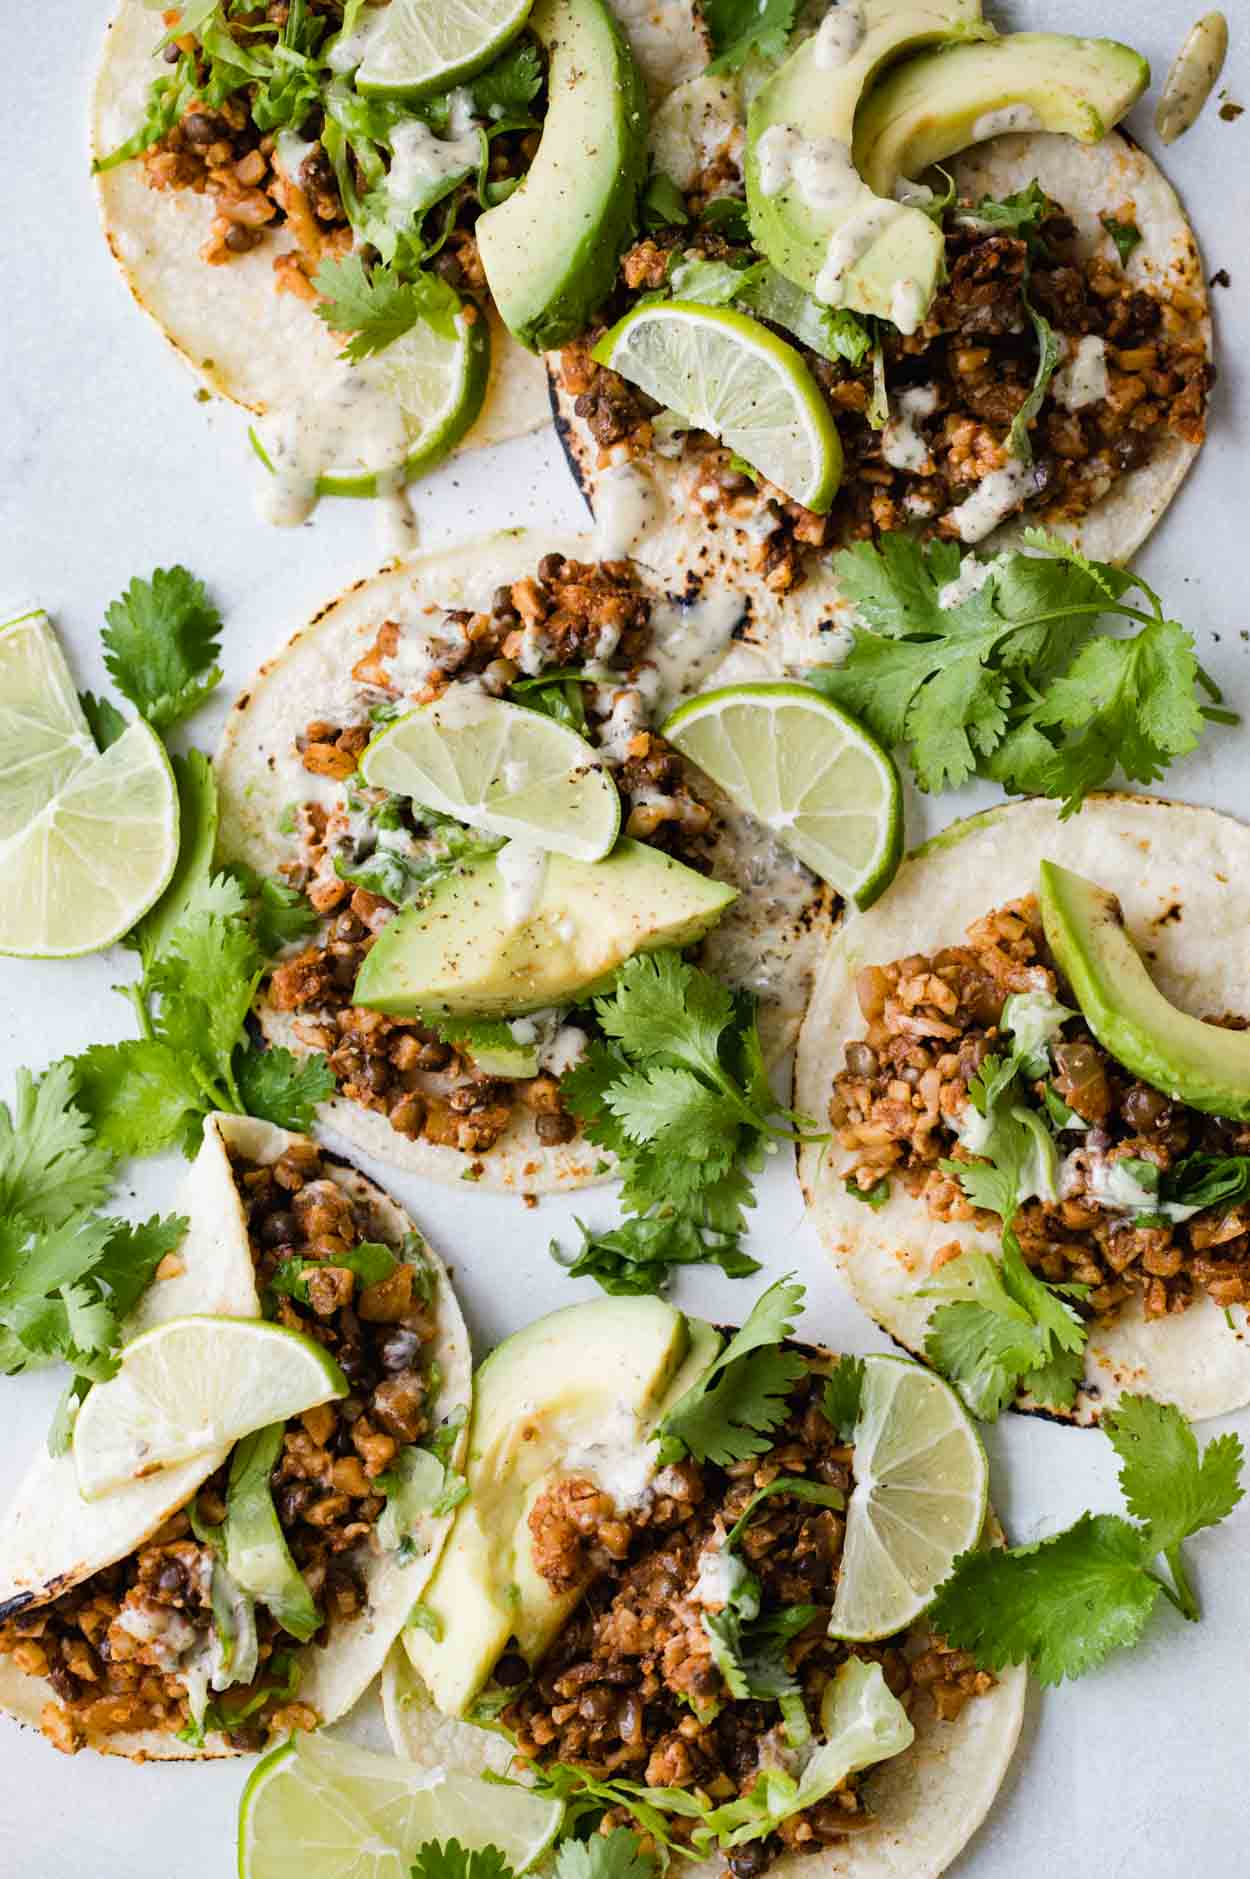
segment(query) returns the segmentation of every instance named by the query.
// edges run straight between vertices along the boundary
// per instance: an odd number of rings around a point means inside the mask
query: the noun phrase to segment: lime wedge
[[[870,905],[890,883],[901,859],[903,831],[902,795],[893,759],[852,718],[811,688],[794,682],[731,685],[696,697],[673,712],[662,728],[662,735],[720,786],[736,804],[762,822],[785,848],[862,909]]]
[[[396,1758],[369,1752],[321,1732],[300,1738],[266,1757],[252,1775],[241,1800],[239,1834],[239,1879],[407,1879],[415,1855],[425,1843],[455,1838],[467,1851],[495,1845],[513,1872],[524,1872],[549,1848],[562,1824],[563,1804],[525,1791],[450,1772],[437,1775]]]
[[[369,35],[355,81],[361,92],[414,97],[448,88],[482,69],[520,32],[532,8],[533,0],[392,0]]]
[[[119,1373],[89,1390],[74,1424],[73,1449],[80,1490],[91,1501],[174,1463],[228,1447],[247,1434],[349,1393],[347,1380],[337,1364],[318,1343],[284,1327],[243,1319],[202,1316],[169,1320],[138,1337],[123,1350]]]
[[[698,428],[712,434],[802,506],[821,514],[829,510],[842,475],[842,449],[831,412],[799,353],[756,320],[728,309],[676,301],[637,307],[608,332],[594,349],[593,358],[614,370]]]
[[[989,1464],[973,1424],[952,1388],[931,1372],[904,1358],[866,1357],[859,1415],[854,1435],[856,1483],[847,1509],[845,1543],[829,1634],[856,1642],[896,1635],[924,1611],[951,1570],[955,1557],[977,1545],[985,1520]]]
[[[7,757],[0,769],[0,842],[25,829],[80,768],[98,755],[80,704],[64,656],[45,613],[34,611],[0,627],[0,745]]]
[[[379,353],[370,356],[349,370],[398,406],[409,443],[401,470],[344,464],[330,467],[317,478],[318,494],[369,497],[383,494],[431,468],[449,453],[471,427],[481,410],[489,377],[491,349],[488,323],[476,307],[466,306],[455,319],[455,338],[448,338],[423,319]]]
[[[437,700],[398,719],[373,740],[360,759],[360,772],[369,786],[381,788],[506,838],[524,840],[583,862],[597,862],[613,848],[620,825],[620,795],[593,748],[573,730],[537,712],[461,686],[452,686]]]
[[[0,905],[0,953],[29,957],[69,957],[101,949],[124,935],[161,894],[172,874],[178,854],[179,809],[173,773],[161,741],[144,721],[135,720],[106,752],[97,753],[78,705],[62,654],[43,615],[15,623],[0,635],[0,730],[6,735],[4,777],[0,785],[0,866],[6,886]]]

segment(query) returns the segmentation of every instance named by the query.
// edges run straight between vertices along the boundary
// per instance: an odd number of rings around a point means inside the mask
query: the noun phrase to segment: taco
[[[574,923],[573,886],[543,943],[544,957],[571,961],[565,994],[523,1003],[484,1034],[480,1024],[399,1016],[353,1004],[353,987],[376,938],[405,906],[427,905],[474,949],[469,901],[480,869],[494,874],[503,843],[408,799],[363,786],[356,772],[363,752],[390,721],[424,703],[501,697],[549,711],[578,730],[619,789],[622,841],[605,867],[628,869],[626,953],[646,946],[650,875],[695,908],[704,967],[759,999],[761,1028],[773,1058],[792,1043],[837,908],[836,896],[651,730],[680,696],[732,678],[768,677],[776,654],[757,640],[751,600],[691,578],[670,592],[635,563],[598,560],[589,537],[557,540],[514,531],[405,564],[349,589],[261,669],[234,707],[217,761],[223,858],[281,878],[302,892],[319,924],[313,939],[290,946],[263,987],[256,1012],[265,1037],[298,1053],[324,1051],[339,1088],[322,1113],[328,1125],[380,1160],[443,1180],[476,1179],[491,1187],[537,1192],[580,1185],[612,1171],[561,1103],[560,1078],[583,1056],[595,1026],[586,995],[592,970],[571,941],[595,935],[593,915]]]
[[[347,1712],[372,1682],[436,1560],[451,1519],[436,1494],[417,1491],[425,1477],[454,1482],[463,1450],[470,1391],[469,1340],[444,1268],[401,1210],[374,1184],[306,1139],[248,1118],[211,1117],[183,1193],[190,1226],[178,1253],[141,1303],[128,1335],[186,1315],[272,1316],[330,1349],[349,1374],[353,1394],[221,1451],[162,1470],[87,1503],[80,1496],[73,1454],[38,1454],[0,1526],[0,1709],[41,1730],[66,1753],[85,1746],[138,1759],[199,1759],[257,1750],[272,1734],[316,1727]],[[239,1582],[229,1546],[232,1496],[239,1490],[244,1452],[252,1475],[268,1466],[269,1540],[253,1592]],[[364,1284],[367,1249],[374,1283]]]
[[[993,1679],[933,1636],[918,1615],[893,1634],[850,1643],[832,1636],[844,1574],[854,1574],[856,1442],[831,1421],[824,1380],[840,1366],[829,1351],[759,1338],[756,1361],[775,1364],[785,1377],[750,1459],[713,1461],[672,1437],[683,1396],[698,1395],[717,1358],[735,1361],[720,1332],[655,1300],[611,1299],[560,1311],[506,1340],[479,1371],[468,1470],[471,1489],[435,1575],[383,1674],[383,1705],[395,1750],[418,1763],[530,1781],[584,1813],[649,1834],[660,1853],[726,1857],[729,1872],[937,1875],[954,1859],[989,1810],[1017,1744],[1026,1688],[1021,1669]],[[717,1418],[706,1393],[699,1406],[705,1436]],[[878,1357],[866,1367],[899,1372],[898,1360]],[[897,1584],[879,1553],[870,1571]]]
[[[1250,858],[1250,830],[1218,812],[1141,796],[1097,796],[1068,821],[1040,800],[1002,808],[955,825],[905,861],[886,899],[839,933],[818,982],[798,1047],[797,1103],[811,1114],[831,1117],[836,1142],[825,1155],[805,1149],[799,1167],[815,1225],[861,1306],[902,1345],[921,1356],[942,1303],[976,1298],[966,1255],[1001,1255],[1008,1224],[1024,1264],[1059,1293],[1087,1339],[1065,1386],[1021,1395],[1015,1402],[1090,1424],[1126,1390],[1145,1390],[1199,1419],[1227,1412],[1250,1401],[1250,1225],[1242,1198],[1247,1138],[1235,1101],[1187,1098],[1165,1042],[1148,1076],[1133,1049],[1108,1047],[1109,1029],[1058,963],[1038,911],[1042,863],[1058,864],[1116,897],[1128,932],[1160,993],[1217,1038],[1246,1022],[1244,919],[1239,890]],[[1007,1202],[976,1177],[1009,1157],[990,1130],[1005,1109],[1031,1136]],[[1018,1074],[990,1101],[984,1065],[1016,1062]]]
[[[274,476],[259,479],[262,506],[274,521],[301,520],[321,493],[387,494],[449,451],[517,437],[548,422],[545,376],[534,349],[561,330],[578,330],[581,301],[598,299],[632,230],[646,163],[646,83],[667,87],[700,63],[706,41],[690,4],[635,10],[641,72],[606,0],[544,0],[484,68],[419,99],[357,87],[357,76],[386,27],[386,6],[366,0],[297,0],[278,15],[198,2],[161,13],[136,0],[123,0],[111,26],[94,99],[92,141],[106,238],[134,296],[208,387],[260,417],[259,447]],[[492,238],[504,261],[484,267],[476,228],[513,196],[505,224]],[[571,160],[579,180],[578,204],[541,205]],[[534,263],[534,284],[502,280],[518,252]],[[316,312],[329,298],[340,317],[334,331]],[[543,273],[542,239],[554,247]]]
[[[1002,548],[1033,524],[1067,537],[1096,559],[1127,561],[1166,510],[1202,446],[1211,370],[1212,326],[1200,253],[1181,203],[1149,155],[1116,131],[1092,143],[1045,131],[995,135],[896,190],[941,241],[933,300],[915,323],[823,303],[771,244],[758,195],[743,201],[745,107],[723,81],[719,136],[673,155],[681,212],[628,248],[594,328],[550,358],[553,404],[571,468],[615,549],[666,570],[686,564],[718,578],[759,583],[780,627],[791,610],[826,631],[842,617],[827,551],[892,530]],[[673,407],[607,364],[623,320],[656,296],[717,319],[746,316],[762,349],[783,343],[798,381],[841,440],[832,496],[811,508],[758,472],[745,445],[720,442]],[[915,70],[931,74],[929,124],[937,120],[948,51],[905,61],[882,86]],[[1026,121],[1004,110],[965,130]]]

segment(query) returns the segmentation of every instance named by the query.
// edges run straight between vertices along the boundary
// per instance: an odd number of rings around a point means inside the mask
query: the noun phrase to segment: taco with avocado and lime
[[[597,560],[593,542],[512,532],[410,562],[348,589],[257,674],[234,708],[217,762],[223,858],[281,878],[304,894],[318,927],[279,958],[260,994],[256,1015],[267,1038],[298,1053],[324,1052],[338,1089],[322,1113],[334,1129],[381,1160],[437,1178],[533,1192],[584,1184],[612,1172],[563,1099],[563,1081],[600,1034],[592,1002],[626,961],[643,952],[697,947],[696,960],[758,1010],[767,1053],[775,1059],[792,1042],[839,903],[834,892],[657,730],[679,698],[729,679],[766,679],[776,670],[772,648],[757,643],[750,599],[691,579],[669,592],[634,562]]]
[[[458,446],[486,444],[533,430],[548,420],[544,372],[534,352],[582,329],[633,233],[646,163],[646,82],[608,0],[508,0],[471,10],[403,0],[294,0],[279,10],[190,0],[161,14],[138,0],[123,0],[111,26],[94,102],[93,145],[106,237],[134,295],[208,387],[258,415],[261,506],[272,521],[300,521],[321,494],[387,494]],[[669,34],[674,74],[687,71],[702,38],[692,6],[678,4]],[[646,43],[650,72],[659,77],[655,46]]]
[[[748,111],[734,79],[704,77],[677,89],[655,112],[652,147],[674,186],[647,199],[668,209],[626,253],[594,327],[551,358],[553,396],[569,459],[593,510],[620,552],[759,581],[776,607],[836,618],[837,590],[822,560],[828,549],[900,529],[960,543],[1002,545],[1035,523],[1107,561],[1127,560],[1163,513],[1202,446],[1212,369],[1209,306],[1197,241],[1176,195],[1147,154],[1113,129],[1149,78],[1143,59],[1117,42],[1028,33],[996,36],[972,3],[840,5],[753,91]]]
[[[1246,1044],[1245,917],[1239,885],[1250,862],[1250,831],[1228,816],[1147,796],[1098,796],[1068,821],[1037,800],[958,823],[905,861],[887,899],[837,937],[817,985],[798,1047],[797,1102],[812,1114],[830,1117],[836,1146],[823,1157],[803,1151],[800,1172],[816,1226],[859,1303],[901,1343],[943,1371],[980,1415],[1013,1405],[1091,1423],[1125,1391],[1147,1390],[1197,1419],[1228,1412],[1250,1401],[1250,1133],[1250,1045]]]
[[[790,1870],[790,1855],[815,1856],[814,1872],[937,1875],[953,1860],[989,1809],[1016,1747],[1026,1685],[1019,1669],[995,1680],[929,1632],[923,1614],[956,1553],[997,1532],[985,1502],[986,1458],[953,1392],[918,1367],[888,1356],[859,1362],[789,1340],[804,1290],[784,1280],[762,1295],[740,1333],[718,1330],[657,1299],[609,1299],[555,1313],[508,1338],[477,1372],[465,1499],[439,1566],[383,1674],[383,1702],[395,1750],[422,1765],[494,1771],[564,1798],[577,1814],[651,1835],[658,1851],[718,1860],[732,1873]]]
[[[442,1549],[460,1485],[472,1372],[468,1336],[443,1265],[382,1190],[308,1139],[247,1118],[213,1116],[183,1192],[189,1231],[138,1307],[128,1337],[151,1337],[167,1326],[207,1338],[226,1320],[269,1320],[271,1339],[301,1339],[327,1375],[308,1410],[203,1453],[150,1445],[145,1469],[86,1498],[79,1427],[69,1452],[39,1454],[0,1525],[0,1710],[38,1728],[65,1753],[86,1747],[139,1759],[197,1759],[258,1750],[273,1735],[314,1728],[347,1712],[373,1680]],[[93,1388],[113,1393],[128,1380],[125,1351],[118,1377]]]

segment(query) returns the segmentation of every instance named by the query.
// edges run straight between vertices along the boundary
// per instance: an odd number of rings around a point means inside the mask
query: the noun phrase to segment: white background
[[[55,616],[80,685],[105,687],[98,635],[105,606],[134,575],[181,560],[208,581],[227,619],[221,704],[195,722],[195,740],[210,747],[226,702],[255,665],[317,606],[379,560],[367,505],[326,503],[311,525],[282,534],[253,519],[242,416],[228,405],[197,403],[194,383],[131,303],[99,236],[84,142],[88,85],[105,25],[105,0],[50,0],[22,10],[11,0],[2,77],[6,167],[0,246],[0,602],[38,600]],[[1048,1879],[1049,1874],[1220,1879],[1250,1871],[1247,1776],[1250,1759],[1250,1507],[1191,1548],[1204,1622],[1188,1627],[1164,1606],[1145,1645],[1070,1688],[1031,1696],[1021,1751],[991,1819],[957,1868],[964,1879]],[[1250,122],[1221,123],[1213,105],[1166,160],[1197,224],[1210,272],[1227,266],[1232,289],[1217,292],[1220,379],[1204,458],[1142,562],[1237,707],[1250,714],[1250,522],[1246,387]],[[0,1875],[47,1879],[222,1879],[234,1870],[234,1817],[247,1766],[133,1767],[85,1753],[72,1760],[0,1719]],[[599,1223],[614,1215],[610,1189],[525,1212],[519,1202],[397,1179],[390,1183],[452,1264],[480,1350],[530,1317],[580,1294],[548,1259],[547,1244],[578,1212]],[[128,1010],[109,988],[132,970],[121,952],[67,965],[0,961],[0,1096],[10,1097],[14,1069],[128,1033]],[[999,1510],[1017,1541],[1118,1504],[1111,1450],[1100,1436],[1010,1416],[988,1434]],[[511,522],[580,526],[583,513],[550,433],[451,466],[417,492],[426,547]],[[884,1343],[844,1299],[806,1226],[792,1173],[776,1162],[761,1190],[751,1247],[773,1274],[796,1267],[810,1286],[804,1333],[852,1351]],[[1194,0],[1036,0],[993,9],[999,26],[1121,35],[1148,54],[1159,82],[1196,10]],[[1174,794],[1246,813],[1246,732],[1214,731],[1204,752],[1168,774]],[[0,1453],[0,1499],[43,1434],[59,1377],[0,1380],[6,1438]],[[744,1288],[701,1275],[678,1288],[678,1302],[710,1315],[741,1314]],[[123,1204],[169,1207],[179,1167],[171,1158],[134,1169]],[[910,804],[913,841],[982,799]],[[1224,77],[1231,96],[1250,104],[1245,28]],[[1155,90],[1129,122],[1148,142]]]

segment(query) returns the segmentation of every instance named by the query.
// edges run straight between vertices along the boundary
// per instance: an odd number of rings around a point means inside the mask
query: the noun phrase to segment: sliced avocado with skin
[[[1046,939],[1095,1038],[1119,1063],[1155,1089],[1202,1112],[1233,1120],[1250,1120],[1250,1032],[1231,1031],[1193,1017],[1174,1007],[1154,984],[1125,927],[1120,903],[1112,893],[1051,861],[1041,863],[1040,903]]]
[[[680,1380],[684,1389],[693,1348],[690,1322],[673,1307],[655,1298],[601,1299],[547,1316],[505,1340],[476,1373],[466,1476],[470,1488],[422,1601],[442,1621],[439,1639],[420,1629],[406,1632],[405,1644],[436,1705],[446,1714],[464,1715],[513,1636],[524,1632],[529,1646],[553,1634],[578,1598],[577,1591],[557,1598],[531,1567],[518,1574],[518,1562],[532,1557],[527,1513],[544,1485],[562,1473],[578,1452],[611,1435],[628,1451],[630,1432],[640,1450]]]
[[[1068,134],[1088,144],[1100,140],[1129,110],[1149,84],[1149,64],[1133,49],[1116,41],[1043,33],[1018,33],[979,43],[956,45],[911,59],[889,71],[873,88],[856,118],[853,149],[856,169],[876,195],[890,197],[901,179],[914,178],[971,145],[1008,131],[1041,130]]]
[[[748,118],[746,181],[751,227],[757,245],[784,275],[826,303],[885,318],[909,333],[922,321],[943,274],[945,247],[941,230],[922,210],[876,195],[854,170],[852,151],[856,114],[865,95],[882,70],[899,56],[945,41],[993,37],[993,29],[981,20],[980,0],[862,0],[863,32],[847,56],[835,56],[821,30],[800,45],[755,96]]]
[[[501,204],[480,216],[475,226],[479,254],[495,305],[512,335],[532,351],[550,351],[582,332],[614,284],[618,262],[635,229],[638,200],[648,166],[648,113],[644,86],[626,37],[604,0],[539,0],[527,23],[548,54],[548,105],[538,153],[516,190]]]
[[[641,951],[690,945],[705,935],[737,896],[735,889],[703,876],[651,847],[626,839],[602,862],[588,863],[548,854],[533,909],[518,921],[509,917],[507,888],[493,856],[466,865],[439,882],[427,900],[405,909],[382,929],[357,978],[353,1002],[397,1016],[448,1015],[513,1018],[544,1007],[571,1003],[603,983],[626,959]]]

